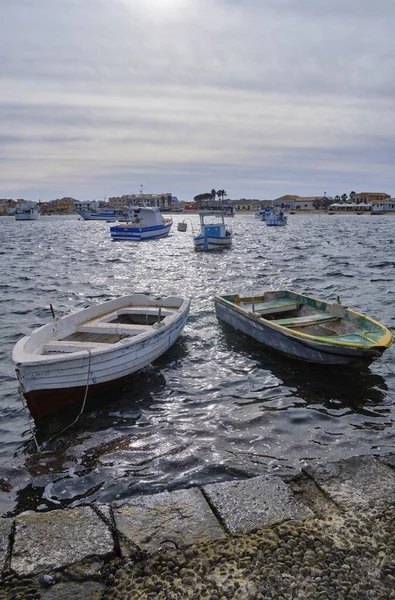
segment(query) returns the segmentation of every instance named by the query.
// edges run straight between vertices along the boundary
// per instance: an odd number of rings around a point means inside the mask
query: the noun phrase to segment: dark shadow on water
[[[234,351],[257,361],[262,368],[271,372],[286,386],[295,390],[296,395],[303,399],[307,404],[321,404],[326,407],[330,407],[335,402],[340,406],[348,407],[358,412],[363,412],[363,407],[380,404],[384,399],[388,390],[385,380],[379,375],[373,372],[367,367],[362,369],[315,364],[297,360],[265,347],[249,337],[236,331],[228,325],[221,323],[220,325],[225,344]]]
[[[36,423],[35,435],[40,446],[54,436],[59,434],[68,427],[73,426],[69,431],[97,431],[101,429],[107,429],[118,425],[120,417],[124,426],[131,426],[138,425],[142,412],[148,410],[154,402],[154,396],[160,394],[166,386],[166,381],[163,375],[152,367],[147,370],[142,371],[121,382],[113,384],[107,392],[88,399],[83,412],[76,423],[72,425],[77,418],[82,408],[82,403],[76,403],[52,415],[47,416]]]
[[[114,383],[107,391],[92,398],[88,398],[83,413],[73,427],[77,431],[97,431],[101,429],[107,429],[118,425],[121,418],[123,426],[145,426],[139,421],[143,411],[148,411],[155,401],[156,397],[160,396],[166,387],[166,379],[159,369],[176,365],[186,357],[186,342],[180,339],[173,346],[150,365],[141,371],[133,374],[119,382]],[[76,403],[59,412],[48,416],[36,423],[36,434],[37,440],[40,445],[72,424],[78,416],[82,407],[82,403]]]

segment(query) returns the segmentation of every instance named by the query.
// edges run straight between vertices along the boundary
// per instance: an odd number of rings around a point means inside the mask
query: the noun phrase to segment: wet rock
[[[79,507],[71,510],[60,510],[44,513],[34,513],[22,515],[15,519],[15,537],[11,562],[11,568],[19,575],[27,575],[33,573],[46,572],[50,569],[59,569],[93,555],[103,558],[113,555],[113,538],[108,528],[90,507]],[[101,508],[108,516],[108,508]]]
[[[213,514],[202,493],[197,487],[192,489],[161,493],[150,496],[142,496],[131,498],[126,501],[116,502],[113,505],[115,521],[118,529],[134,542],[144,549],[150,551],[157,550],[165,540],[170,540],[181,546],[191,544],[197,541],[226,538],[226,534]]]
[[[370,456],[361,456],[326,464],[309,465],[303,469],[333,500],[345,510],[366,509],[371,507],[372,503],[376,506],[390,505],[395,496],[395,473],[390,467]]]
[[[8,554],[9,548],[9,539],[12,528],[12,519],[0,519],[0,574],[4,569],[5,565]]]
[[[242,480],[204,486],[204,491],[210,502],[220,516],[228,530],[232,533],[245,533],[272,524],[291,519],[303,519],[314,516],[312,511],[295,500],[291,490],[280,478],[270,475],[266,475],[246,480]]]

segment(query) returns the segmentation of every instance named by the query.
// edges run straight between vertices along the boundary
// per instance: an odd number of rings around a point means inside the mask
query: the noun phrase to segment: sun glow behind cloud
[[[351,190],[359,185],[380,189],[391,181],[394,131],[392,78],[394,55],[385,18],[369,14],[369,34],[362,38],[356,29],[365,24],[363,10],[354,5],[354,15],[344,18],[341,7],[322,16],[308,0],[298,13],[293,2],[241,2],[225,0],[87,0],[83,4],[73,0],[55,9],[49,0],[37,0],[34,11],[30,2],[20,0],[18,7],[7,1],[0,9],[10,26],[0,41],[0,57],[4,66],[1,77],[0,120],[3,196],[16,194],[52,198],[55,193],[100,196],[105,182],[110,195],[136,191],[143,173],[147,187],[168,188],[181,197],[189,197],[205,186],[226,187],[231,196],[271,197],[290,191],[294,193],[319,193],[320,186],[338,193],[338,181],[346,179]],[[17,34],[23,30],[23,41],[16,44]],[[299,188],[289,190],[297,180]],[[370,36],[375,44],[366,45]]]

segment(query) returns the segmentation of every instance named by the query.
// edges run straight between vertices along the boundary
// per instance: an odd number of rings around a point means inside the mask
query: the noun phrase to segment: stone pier
[[[121,599],[157,600],[295,599],[350,600],[359,598],[369,600],[395,600],[395,456],[377,458],[364,456],[326,464],[318,463],[304,469],[287,483],[271,473],[252,478],[126,499],[108,505],[86,506],[40,513],[24,513],[13,519],[0,519],[0,564],[2,574],[0,600],[104,600]]]

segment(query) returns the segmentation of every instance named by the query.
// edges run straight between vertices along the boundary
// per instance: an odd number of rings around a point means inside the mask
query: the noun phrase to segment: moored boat
[[[140,370],[160,356],[176,341],[186,323],[191,300],[173,296],[160,300],[152,299],[142,294],[134,294],[110,301],[58,318],[34,331],[17,342],[12,355],[22,392],[33,417],[37,420],[68,405],[101,392],[111,384]]]
[[[173,223],[172,219],[165,219],[161,213],[158,207],[140,207],[136,206],[129,209],[128,218],[128,222],[123,225],[117,225],[110,227],[110,232],[112,240],[123,240],[140,241],[168,236]]]
[[[268,215],[272,213],[273,207],[271,206],[262,206],[258,211],[254,213],[254,218],[265,222],[267,214]]]
[[[37,206],[20,206],[16,211],[15,215],[15,219],[19,221],[34,220],[38,220],[40,215],[40,214],[39,210]]]
[[[272,207],[271,211],[266,214],[265,218],[266,226],[285,226],[287,223],[287,216],[285,216],[282,210],[277,211],[273,208]]]
[[[233,235],[232,229],[225,225],[223,211],[199,211],[200,225],[200,233],[194,237],[194,245],[196,250],[206,251],[221,250],[231,247]]]
[[[79,211],[79,214],[83,220],[96,220],[110,222],[114,222],[121,219],[123,219],[126,217],[122,211],[116,211],[115,209],[108,207],[103,207],[93,211],[83,210]]]
[[[373,319],[337,303],[331,303],[286,290],[279,290],[241,297],[236,294],[219,296],[215,297],[215,306],[218,319],[227,323],[236,329],[252,337],[262,344],[295,358],[316,363],[338,365],[369,364],[380,356],[393,342],[392,333],[384,325]]]
[[[234,217],[235,215],[235,207],[232,205],[224,205],[223,208],[223,213],[225,217]]]

